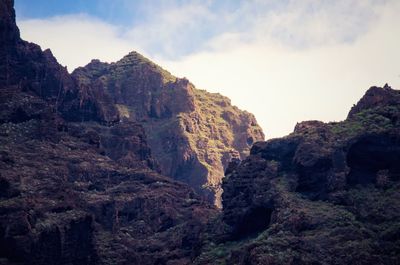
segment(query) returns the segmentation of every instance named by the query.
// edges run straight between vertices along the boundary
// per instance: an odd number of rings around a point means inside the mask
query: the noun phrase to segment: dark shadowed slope
[[[185,79],[178,79],[137,53],[131,53],[116,63],[106,64],[95,60],[69,75],[48,50],[42,52],[39,46],[20,40],[12,0],[1,0],[0,6],[0,263],[9,265],[26,264],[296,264],[400,264],[400,92],[389,87],[372,87],[351,111],[345,121],[337,123],[310,121],[299,123],[291,135],[254,144],[248,157],[241,161],[236,159],[227,166],[231,157],[244,157],[249,147],[263,136],[253,116],[232,106],[227,98],[196,89]],[[226,167],[226,176],[223,181],[223,208],[222,213],[203,200],[187,185],[160,174],[162,172],[186,182],[212,199],[221,192],[219,185]]]
[[[252,114],[240,110],[232,105],[228,98],[197,89],[186,79],[176,78],[168,72],[136,52],[132,52],[117,62],[109,64],[94,60],[86,66],[74,71],[73,76],[77,81],[80,91],[88,91],[88,94],[100,94],[104,95],[116,104],[121,119],[126,120],[138,121],[144,126],[154,157],[159,161],[161,173],[187,183],[210,200],[220,206],[220,196],[222,191],[220,185],[227,165],[232,158],[245,158],[249,153],[249,149],[253,143],[264,139],[263,133]]]
[[[257,143],[252,147],[251,155],[239,164],[231,164],[223,183],[223,212],[222,219],[214,224],[207,234],[209,241],[204,245],[202,255],[196,260],[196,264],[399,264],[400,256],[400,91],[386,87],[371,87],[362,99],[353,107],[346,121],[335,123],[324,123],[316,121],[310,121],[299,123],[292,134],[286,137]]]
[[[188,186],[161,175],[148,147],[144,128],[138,123],[131,121],[120,122],[118,109],[105,93],[83,90],[51,54],[49,50],[42,52],[39,46],[21,40],[15,22],[13,2],[1,0],[0,5],[0,34],[1,38],[0,87],[0,264],[167,264],[190,264],[197,250],[200,233],[204,223],[216,213],[215,209],[197,196]]]

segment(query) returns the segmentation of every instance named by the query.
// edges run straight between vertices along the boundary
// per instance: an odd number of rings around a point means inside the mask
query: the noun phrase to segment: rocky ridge
[[[190,264],[197,252],[200,235],[205,223],[217,213],[216,209],[200,197],[188,186],[159,174],[159,167],[152,155],[143,126],[137,122],[129,120],[120,121],[119,111],[106,94],[95,90],[82,88],[74,78],[58,63],[49,50],[41,51],[40,46],[20,40],[12,0],[0,1],[0,57],[0,231],[0,264]]]
[[[114,103],[122,120],[138,121],[144,126],[154,157],[159,161],[161,173],[187,183],[198,192],[206,196],[208,200],[220,207],[221,183],[226,167],[232,158],[243,158],[247,156],[252,143],[264,139],[263,133],[252,114],[240,110],[232,105],[228,98],[197,89],[185,78],[181,79],[173,76],[168,72],[136,52],[132,52],[117,62],[109,64],[94,60],[86,66],[76,69],[72,75],[77,81],[80,91],[88,91],[88,95],[99,93],[108,99],[105,104]]]
[[[15,21],[15,13],[5,5],[13,5],[9,0],[3,3],[2,17],[4,26],[0,58],[5,63],[1,65],[0,82],[2,86],[14,86],[21,91],[33,91],[48,101],[52,101],[54,107],[66,121],[87,121],[94,120],[104,123],[111,124],[125,120],[140,122],[143,126],[148,137],[148,142],[163,174],[187,183],[210,201],[220,206],[221,183],[226,167],[231,159],[238,157],[242,159],[248,155],[252,143],[265,138],[253,115],[232,106],[228,98],[197,89],[186,79],[176,78],[168,72],[136,52],[132,52],[117,62],[109,64],[94,60],[86,66],[77,69],[70,76],[66,69],[60,65],[49,50],[42,52],[38,45],[21,40]],[[21,60],[21,58],[31,58],[35,60]]]
[[[250,156],[241,162],[230,165],[223,183],[223,212],[221,218],[216,220],[208,231],[202,253],[194,264],[399,264],[400,250],[400,92],[386,85],[382,87],[373,87],[368,90],[363,98],[353,107],[345,121],[336,123],[325,123],[317,121],[308,121],[297,124],[293,133],[285,137],[253,144]]]
[[[248,157],[243,160],[234,159],[226,168],[226,176],[223,181],[223,208],[220,212],[200,197],[187,185],[160,174],[169,167],[153,158],[153,146],[158,134],[146,132],[164,124],[170,137],[163,152],[172,156],[176,150],[186,151],[184,158],[197,157],[198,162],[215,153],[225,157],[239,157],[235,151],[224,156],[222,150],[229,150],[215,142],[233,139],[229,134],[218,135],[218,129],[236,122],[242,137],[243,150],[255,140],[248,137],[247,129],[258,129],[245,113],[235,111],[226,98],[195,89],[186,79],[177,79],[136,53],[130,54],[119,63],[107,64],[96,61],[70,75],[57,62],[49,50],[42,52],[39,46],[21,40],[16,26],[12,0],[0,1],[0,264],[321,264],[399,264],[400,256],[400,167],[400,92],[387,86],[370,88],[362,99],[353,107],[345,121],[336,123],[313,121],[298,123],[292,135],[254,144]],[[205,143],[208,134],[217,134],[217,140]],[[178,105],[171,99],[183,95]],[[113,80],[114,71],[122,77]],[[139,87],[146,87],[149,97]],[[205,151],[216,146],[221,150]],[[179,134],[170,130],[180,128]],[[129,79],[143,77],[136,82]],[[125,71],[142,74],[126,74]]]

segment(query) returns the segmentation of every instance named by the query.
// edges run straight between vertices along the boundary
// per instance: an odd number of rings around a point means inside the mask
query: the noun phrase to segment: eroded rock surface
[[[49,50],[42,52],[39,46],[21,40],[16,26],[12,0],[0,1],[0,264],[12,265],[23,264],[259,264],[398,264],[400,257],[400,93],[388,86],[371,88],[352,110],[345,121],[337,123],[310,121],[299,123],[292,134],[286,137],[257,143],[263,136],[253,116],[232,106],[226,97],[196,89],[189,81],[175,77],[135,52],[116,63],[106,64],[95,60],[71,75],[58,63]],[[211,200],[221,191],[219,187],[224,168],[227,174],[223,182],[223,209],[221,213],[187,185],[160,174],[164,173],[184,181],[205,194],[204,184]],[[250,156],[243,160],[249,147],[254,143]]]
[[[73,74],[81,91],[87,91],[87,94],[99,94],[108,99],[103,105],[109,105],[109,101],[114,103],[122,120],[139,121],[143,126],[148,137],[148,141],[154,156],[160,164],[161,173],[187,183],[197,191],[220,207],[221,183],[226,168],[230,160],[234,158],[244,159],[249,153],[249,149],[254,142],[263,140],[264,136],[253,115],[243,111],[232,105],[228,98],[197,89],[185,78],[181,79],[173,76],[168,72],[136,52],[132,52],[117,62],[109,64],[94,60],[86,66],[76,69]]]
[[[399,91],[386,86],[382,88],[372,87],[353,109],[345,121],[337,123],[324,123],[316,121],[308,121],[297,124],[293,133],[286,137],[254,144],[250,156],[240,163],[231,165],[223,183],[223,214],[208,231],[202,254],[195,260],[197,264],[398,264],[400,253],[400,112]]]
[[[0,220],[0,264],[190,264],[197,252],[201,232],[206,222],[216,214],[216,209],[196,194],[189,186],[159,174],[159,167],[152,155],[143,126],[136,121],[122,120],[119,110],[107,93],[101,90],[83,87],[58,63],[49,50],[42,52],[39,46],[20,40],[12,0],[0,1],[0,57]]]

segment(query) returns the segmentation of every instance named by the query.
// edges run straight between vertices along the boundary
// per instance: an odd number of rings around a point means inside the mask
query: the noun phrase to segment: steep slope
[[[150,151],[142,124],[130,121],[120,121],[118,109],[107,95],[95,90],[78,87],[73,79],[51,54],[49,50],[42,52],[39,46],[21,40],[16,25],[12,0],[1,0],[0,5],[0,164],[0,264],[190,264],[197,251],[200,233],[208,219],[215,215],[216,209],[203,200],[188,186],[161,175]]]
[[[326,124],[318,121],[299,122],[292,134],[284,138],[255,143],[249,156],[242,161],[235,160],[228,165],[223,183],[223,209],[221,213],[201,198],[187,185],[159,174],[163,171],[200,189],[201,185],[209,185],[212,194],[217,194],[221,175],[212,173],[223,169],[231,157],[244,156],[249,145],[263,135],[253,117],[232,107],[225,97],[196,89],[187,80],[176,78],[138,54],[132,53],[117,63],[107,64],[96,61],[70,75],[57,62],[49,50],[42,52],[39,46],[21,40],[16,26],[12,0],[2,0],[0,4],[0,255],[0,264],[236,264],[400,264],[400,92],[389,87],[372,87],[351,111],[344,122]],[[153,149],[160,164],[152,156]]]
[[[253,142],[263,140],[264,136],[253,115],[243,111],[231,105],[230,100],[223,96],[196,89],[188,80],[177,78],[136,52],[132,52],[116,63],[109,64],[94,60],[86,66],[75,70],[73,74],[81,90],[94,91],[105,95],[115,103],[119,111],[119,115],[125,120],[140,121],[144,126],[153,154],[160,164],[161,172],[176,179],[187,183],[198,191],[207,196],[210,201],[220,205],[221,183],[225,168],[232,158],[243,158],[248,155],[249,149]]]
[[[400,252],[400,91],[391,89],[387,84],[384,88],[372,87],[353,109],[345,121],[337,123],[324,123],[316,121],[298,123],[293,133],[286,137],[257,143],[252,147],[251,155],[239,164],[231,164],[223,183],[223,212],[222,219],[218,219],[205,235],[206,242],[195,264],[399,264]]]
[[[179,264],[188,264],[195,250],[200,230],[206,220],[214,214],[215,210],[206,204],[187,186],[160,175],[150,169],[152,162],[141,126],[132,124],[120,124],[108,127],[95,123],[71,123],[60,125],[41,118],[33,118],[28,121],[17,123],[9,122],[0,125],[0,259],[4,264],[155,264],[159,262],[174,261]],[[62,127],[61,132],[53,129]]]
[[[50,50],[42,51],[38,45],[21,40],[18,28],[15,23],[15,12],[13,8],[14,1],[10,0],[2,0],[0,6],[0,80],[0,87],[2,90],[2,97],[6,98],[8,94],[19,93],[32,93],[44,100],[52,104],[52,112],[57,112],[66,119],[75,121],[94,120],[110,123],[115,122],[119,120],[118,112],[113,104],[108,104],[109,100],[106,96],[95,91],[79,90],[75,80],[69,75],[65,67],[60,66]],[[29,112],[29,106],[22,106],[18,110],[22,116],[28,116],[33,114]]]
[[[13,90],[24,91],[30,91],[35,93],[41,97],[51,100],[55,102],[59,98],[64,95],[66,91],[72,90],[74,87],[73,81],[65,69],[59,65],[49,50],[43,52],[38,45],[24,41],[20,39],[19,31],[15,23],[15,13],[13,9],[13,1],[9,0],[3,0],[0,5],[0,32],[1,36],[0,43],[0,87],[3,88],[13,86]]]

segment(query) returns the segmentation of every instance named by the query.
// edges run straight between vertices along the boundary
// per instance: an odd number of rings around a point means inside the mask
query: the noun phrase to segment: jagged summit
[[[53,104],[52,108],[67,122],[76,122],[95,121],[107,125],[112,125],[124,120],[143,123],[154,156],[159,162],[161,170],[164,174],[187,183],[209,199],[220,205],[221,183],[225,169],[231,158],[243,158],[248,154],[251,144],[265,138],[252,113],[242,111],[231,105],[230,100],[223,96],[196,89],[187,79],[175,77],[159,66],[136,52],[131,52],[116,63],[106,63],[94,60],[84,67],[77,68],[71,75],[57,61],[49,50],[43,52],[38,45],[22,41],[19,36],[11,1],[2,1],[3,21],[7,22],[2,29],[6,38],[16,42],[2,42],[4,47],[0,52],[1,58],[0,87],[18,87],[10,90],[13,94],[17,91],[29,91],[44,100],[50,100]],[[26,116],[30,115],[21,110]]]
[[[210,93],[198,89],[186,79],[177,78],[145,57],[136,52],[132,52],[115,63],[103,63],[97,60],[75,70],[72,75],[78,82],[78,86],[87,88],[90,94],[100,94],[114,103],[118,111],[120,119],[142,121],[154,155],[159,162],[163,173],[176,179],[184,181],[219,205],[221,192],[220,185],[226,167],[230,160],[235,157],[243,158],[248,154],[251,144],[264,139],[263,133],[252,114],[240,110],[232,105],[229,99],[216,93]]]
[[[232,163],[228,174],[223,182],[223,208],[222,221],[215,221],[215,227],[208,232],[213,234],[214,241],[204,246],[202,254],[198,257],[195,264],[350,264],[397,264],[400,256],[399,240],[400,204],[400,105],[397,100],[400,91],[386,86],[370,88],[359,102],[348,119],[342,122],[328,123],[317,121],[309,121],[298,123],[293,133],[288,136],[254,144],[250,156],[240,163]]]
[[[15,19],[15,11],[13,7],[14,5],[14,0],[2,0],[0,3],[0,32],[1,36],[0,43],[0,47],[4,47],[6,43],[10,43],[8,44],[15,43],[19,41],[20,41],[20,35],[18,27],[16,26]]]
[[[76,265],[101,264],[165,264],[169,262],[189,265],[197,247],[202,226],[216,214],[216,209],[196,194],[189,186],[159,174],[157,163],[152,156],[145,131],[141,123],[133,120],[121,120],[120,111],[108,92],[104,90],[100,81],[92,86],[92,82],[85,83],[74,78],[60,65],[48,50],[42,51],[39,46],[20,39],[15,24],[13,1],[0,0],[0,9],[1,22],[0,73],[0,264],[10,265],[21,264],[72,264]],[[93,69],[107,64],[92,62]],[[96,72],[92,76],[101,76]]]
[[[353,106],[348,115],[349,118],[360,112],[364,110],[373,108],[385,105],[388,106],[394,106],[400,104],[400,92],[391,88],[387,83],[382,87],[378,87],[374,86],[367,90],[365,94],[358,102],[355,106]]]
[[[105,63],[94,60],[70,74],[61,66],[50,52],[20,39],[12,7],[13,1],[1,0],[0,5],[0,44],[0,261],[1,265],[50,264],[68,265],[127,264],[155,265],[222,264],[398,264],[400,253],[400,117],[399,92],[388,87],[372,87],[353,109],[345,121],[328,123],[309,121],[298,123],[293,133],[285,137],[263,141],[263,134],[253,115],[237,108],[224,96],[198,89],[186,79],[177,78],[137,53],[131,53],[116,63]],[[203,198],[208,195],[209,202],[220,196],[223,172],[230,160],[223,182],[223,208],[219,210]],[[204,196],[199,196],[192,187]]]
[[[83,67],[79,67],[73,71],[76,74],[83,72],[86,72],[87,74],[98,75],[102,72],[98,72],[107,68],[112,68],[115,74],[123,75],[124,74],[128,75],[135,71],[139,71],[141,69],[148,69],[157,74],[161,74],[164,83],[177,81],[175,80],[178,79],[169,72],[153,62],[136,51],[133,51],[128,54],[116,62],[109,63],[103,62],[97,59],[93,59],[90,63]],[[93,78],[100,77],[98,76],[93,76]],[[117,72],[120,71],[120,73]]]
[[[163,77],[165,82],[172,81],[172,82],[176,80],[176,77],[175,77],[169,72],[150,60],[141,54],[135,51],[132,51],[127,55],[122,58],[122,59],[115,63],[116,64],[122,67],[125,66],[138,67],[146,65],[146,66],[151,67],[153,71],[160,73]]]

